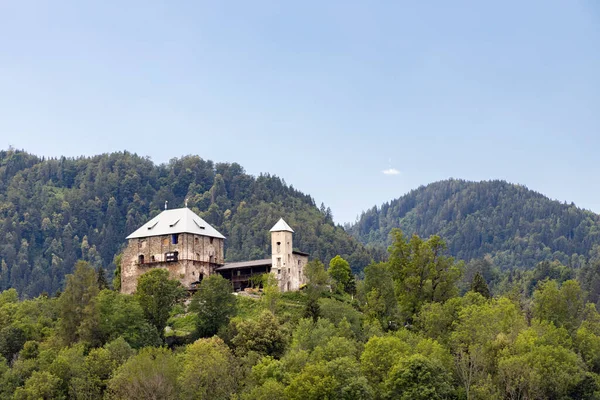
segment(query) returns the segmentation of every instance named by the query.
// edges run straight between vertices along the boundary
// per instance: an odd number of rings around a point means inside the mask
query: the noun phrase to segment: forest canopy
[[[247,174],[239,164],[217,163],[194,156],[173,159],[167,164],[156,165],[148,159],[126,152],[106,154],[90,157],[47,159],[11,149],[0,153],[0,289],[15,288],[21,296],[34,297],[44,292],[52,294],[63,287],[65,275],[72,272],[77,259],[87,260],[93,267],[106,269],[109,277],[115,268],[114,259],[125,244],[125,237],[160,212],[167,200],[170,208],[183,207],[187,198],[190,208],[227,237],[225,249],[227,261],[261,259],[270,254],[270,228],[281,216],[295,228],[294,245],[314,258],[329,259],[340,253],[347,260],[356,273],[380,256],[382,252],[370,251],[333,222],[331,210],[323,206],[317,207],[313,199],[288,185],[278,177],[265,174],[255,177]]]

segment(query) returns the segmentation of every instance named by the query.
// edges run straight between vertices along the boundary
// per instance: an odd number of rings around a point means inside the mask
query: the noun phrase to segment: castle
[[[185,206],[177,209],[166,209],[127,237],[128,244],[123,254],[121,264],[121,291],[128,294],[135,293],[138,278],[153,268],[162,268],[168,270],[171,278],[179,280],[187,290],[195,291],[203,278],[218,273],[232,282],[233,290],[240,291],[251,285],[251,277],[270,272],[276,276],[281,291],[298,290],[304,282],[304,268],[308,261],[308,254],[293,250],[293,229],[281,218],[270,231],[271,235],[272,254],[270,258],[260,260],[226,263],[224,259],[224,242],[226,238],[213,227]]]

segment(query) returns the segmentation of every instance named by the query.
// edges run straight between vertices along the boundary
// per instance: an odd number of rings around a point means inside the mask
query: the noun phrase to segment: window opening
[[[172,244],[178,244],[178,235],[176,234],[172,234],[171,240]]]
[[[281,243],[282,242],[277,242],[277,253],[280,253],[281,251],[280,247]]]
[[[138,263],[140,264],[144,264],[144,255],[139,255],[138,258]]]
[[[165,254],[165,258],[166,262],[177,262],[178,260],[178,252],[168,252],[166,253]]]

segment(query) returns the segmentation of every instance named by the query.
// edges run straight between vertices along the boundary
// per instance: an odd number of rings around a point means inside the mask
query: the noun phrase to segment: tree
[[[97,282],[99,290],[107,289],[108,287],[108,282],[106,276],[105,269],[100,266],[96,269],[97,281]]]
[[[414,234],[408,242],[400,230],[394,229],[392,233],[393,243],[389,250],[390,254],[389,264],[393,275],[399,304],[406,319],[410,322],[419,311],[423,304],[427,302],[443,302],[456,295],[457,291],[456,283],[461,275],[463,264],[455,262],[453,258],[443,255],[446,245],[439,236],[431,236],[426,242]]]
[[[490,298],[491,296],[488,286],[485,280],[479,271],[474,276],[472,281],[471,284],[471,291],[476,292],[480,294],[484,297],[486,298]]]
[[[169,272],[163,269],[155,269],[144,274],[139,278],[135,297],[141,306],[146,318],[157,330],[162,339],[164,332],[172,307],[185,297],[186,293],[179,281],[169,279]]]
[[[320,312],[318,300],[324,291],[327,290],[328,276],[323,264],[318,260],[315,260],[308,262],[305,268],[304,273],[307,279],[307,284],[305,290],[308,298],[304,313],[304,318],[311,318],[316,322],[319,316]]]
[[[348,290],[351,279],[353,278],[350,266],[348,262],[338,255],[336,257],[332,258],[329,264],[328,274],[335,284],[337,290],[344,291]]]
[[[194,294],[188,311],[198,314],[197,331],[197,337],[209,337],[217,333],[220,327],[224,326],[228,323],[230,318],[235,312],[236,302],[236,298],[232,291],[231,283],[219,274],[214,274],[203,280],[199,286],[198,291]]]
[[[67,343],[73,343],[79,339],[78,329],[85,316],[90,312],[89,307],[93,299],[98,293],[98,289],[96,275],[95,271],[85,261],[79,261],[76,266],[74,274],[67,275],[67,280],[64,291],[59,298],[58,303],[60,315],[60,327],[63,340]]]
[[[534,310],[534,316],[540,320],[552,321],[558,327],[564,326],[568,331],[573,332],[578,328],[583,316],[584,308],[584,294],[578,282],[574,280],[565,281],[559,289],[557,281],[544,281],[535,292],[533,296]]]
[[[34,371],[31,376],[28,378],[23,387],[20,387],[15,391],[13,399],[17,400],[25,400],[54,399],[58,400],[66,398],[60,393],[60,379],[47,371]]]
[[[169,350],[165,348],[144,348],[136,355],[130,358],[116,371],[114,377],[108,382],[108,393],[115,399],[130,400],[163,399],[168,400],[177,398],[177,379],[179,371],[178,360],[176,356]]]
[[[274,315],[270,311],[266,310],[255,320],[250,320],[242,321],[236,324],[237,335],[232,339],[232,343],[235,347],[236,354],[240,355],[244,355],[250,352],[256,352],[264,356],[271,356],[277,358],[283,357],[287,342],[287,338],[285,332]]]
[[[416,354],[409,357],[400,359],[391,369],[385,383],[388,393],[389,398],[405,400],[438,400],[447,399],[451,397],[453,390],[451,383],[452,379],[449,373],[439,365],[433,362],[423,355]]]
[[[160,337],[156,327],[152,325],[146,320],[143,309],[134,297],[106,289],[104,289],[95,297],[91,306],[93,310],[82,324],[80,331],[82,339],[95,346],[101,346],[108,342],[121,337],[135,349],[152,345],[156,346],[161,344]]]
[[[185,351],[181,355],[181,361],[182,369],[178,379],[182,399],[229,399],[236,390],[236,380],[233,356],[225,343],[218,337],[200,339],[186,347]]]
[[[25,332],[21,328],[11,325],[0,330],[0,355],[10,363],[11,363],[22,348],[26,341]]]

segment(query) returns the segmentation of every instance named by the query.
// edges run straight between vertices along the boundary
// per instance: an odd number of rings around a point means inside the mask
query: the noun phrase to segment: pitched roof
[[[280,220],[272,227],[270,231],[273,232],[282,231],[286,231],[294,233],[294,232],[291,228],[283,219],[284,218],[280,218]]]
[[[173,209],[165,210],[128,236],[127,239],[139,238],[166,235],[171,234],[188,233],[217,238],[226,239],[223,235],[188,208]]]

